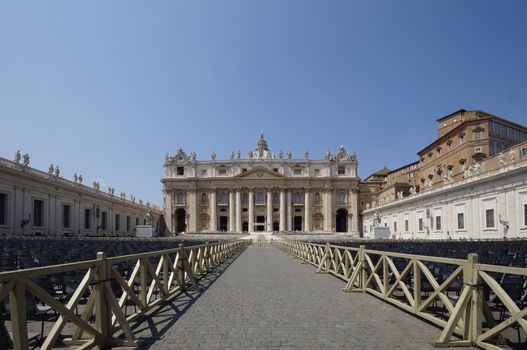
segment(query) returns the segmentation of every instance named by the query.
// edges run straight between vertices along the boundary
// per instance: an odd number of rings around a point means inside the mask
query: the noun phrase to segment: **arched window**
[[[317,204],[321,204],[322,202],[321,196],[320,193],[315,193],[315,203]]]
[[[176,197],[176,204],[185,204],[185,194],[182,192],[177,192]]]
[[[272,202],[274,204],[279,204],[279,194],[277,193],[273,193]]]
[[[295,192],[294,195],[294,204],[302,204],[302,196],[300,192]]]
[[[262,192],[257,192],[256,197],[256,204],[265,204],[265,194]]]
[[[247,192],[243,192],[245,193],[242,193],[242,204],[246,204],[249,203],[249,194]]]
[[[338,204],[342,204],[346,203],[346,193],[344,192],[339,192],[337,198],[337,202]]]
[[[219,197],[219,204],[228,204],[228,196],[227,192],[220,192]]]

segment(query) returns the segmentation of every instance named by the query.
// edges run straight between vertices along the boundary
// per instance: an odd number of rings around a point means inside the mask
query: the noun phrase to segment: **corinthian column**
[[[311,204],[310,202],[311,198],[311,194],[308,188],[305,191],[305,201],[304,206],[305,218],[304,231],[309,232],[311,231]]]
[[[213,189],[210,194],[210,226],[210,231],[213,232],[217,231],[217,220],[216,195],[216,191],[217,190]]]
[[[280,217],[279,228],[280,232],[284,232],[286,229],[286,221],[285,223],[286,217],[285,197],[285,194],[284,189],[281,189],[280,194]]]
[[[273,223],[272,216],[272,189],[268,189],[267,194],[267,224],[266,231],[268,232],[272,232],[272,221]]]
[[[239,188],[237,188],[236,191],[236,232],[241,233],[242,231],[242,227],[241,208],[241,192]]]
[[[234,233],[236,229],[235,226],[235,192],[232,190],[230,190],[229,195],[229,232]]]
[[[287,191],[287,206],[286,210],[287,216],[287,220],[286,218],[287,223],[286,228],[287,226],[287,231],[291,232],[292,230],[292,220],[293,222],[292,215],[292,191],[293,190],[289,189]]]
[[[253,232],[254,230],[254,190],[252,187],[249,192],[248,198],[249,202],[249,219],[248,226],[249,224],[248,230],[249,232]]]

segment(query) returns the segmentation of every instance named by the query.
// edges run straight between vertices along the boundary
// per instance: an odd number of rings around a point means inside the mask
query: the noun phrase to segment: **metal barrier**
[[[358,248],[324,244],[317,244],[286,240],[274,241],[273,244],[283,251],[317,267],[317,272],[332,274],[348,282],[343,291],[369,293],[406,311],[424,319],[440,327],[443,331],[434,345],[438,347],[465,346],[477,346],[487,349],[502,349],[499,345],[505,344],[512,333],[505,333],[512,327],[516,328],[520,343],[520,329],[527,333],[527,308],[523,307],[527,294],[515,295],[497,280],[499,276],[516,276],[523,282],[527,273],[527,268],[520,268],[479,264],[477,254],[469,254],[466,260],[397,253],[393,252],[369,250],[362,245]],[[460,336],[454,338],[453,334]]]
[[[103,252],[98,253],[96,260],[86,261],[0,273],[0,302],[9,297],[12,339],[15,350],[29,349],[26,307],[26,297],[36,298],[53,309],[59,317],[41,345],[41,349],[52,349],[67,323],[71,322],[75,326],[71,337],[63,340],[66,345],[78,345],[80,350],[94,347],[119,346],[137,347],[138,344],[131,329],[130,322],[167,298],[178,292],[197,286],[196,276],[205,274],[251,243],[245,239],[185,247],[180,243],[179,248],[107,258]],[[53,291],[47,290],[33,280],[40,277],[66,273],[80,270],[87,271],[72,295],[65,304],[52,295]],[[88,298],[80,316],[75,312],[82,298]],[[127,306],[132,306],[136,310],[131,314],[127,314]],[[113,292],[122,293],[118,299]]]

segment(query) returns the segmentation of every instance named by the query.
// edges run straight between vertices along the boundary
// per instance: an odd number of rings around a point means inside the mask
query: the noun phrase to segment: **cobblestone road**
[[[369,295],[358,293],[345,293],[340,290],[344,287],[344,282],[330,275],[316,274],[313,266],[301,263],[270,245],[259,246],[253,245],[240,255],[229,267],[222,269],[205,281],[206,289],[165,305],[154,311],[154,316],[141,324],[135,331],[143,335],[143,349],[362,349],[433,349],[431,343],[440,335],[440,330],[420,320]]]

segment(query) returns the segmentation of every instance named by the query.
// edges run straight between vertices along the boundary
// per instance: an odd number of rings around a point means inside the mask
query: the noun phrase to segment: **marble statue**
[[[153,220],[153,216],[151,212],[152,211],[148,211],[146,215],[147,224],[151,226],[152,226]]]
[[[83,179],[82,175],[79,175],[78,179],[78,183],[81,184],[83,183]]]
[[[196,154],[193,150],[191,153],[191,160],[194,161],[196,160]]]
[[[16,153],[15,152],[15,156],[14,160],[16,163],[20,163],[21,157],[20,149],[19,151],[18,149]]]
[[[230,151],[230,155],[229,153],[230,157],[230,159],[231,161],[235,159],[234,158],[235,155],[233,151]]]
[[[282,150],[280,150],[279,155],[279,159],[283,159],[284,158],[284,154]]]
[[[29,165],[30,161],[29,153],[28,155],[27,153],[23,155],[23,166],[26,167]]]
[[[412,195],[416,194],[416,188],[415,186],[411,186],[409,192],[410,190],[410,194]]]
[[[287,159],[290,160],[292,159],[292,153],[289,149],[287,152]]]
[[[253,159],[253,151],[251,150],[249,150],[248,155],[249,159]]]
[[[309,158],[309,153],[307,150],[304,155],[304,157],[307,161]]]
[[[325,154],[325,158],[326,160],[330,160],[331,154],[332,153],[328,150],[330,149],[328,149]]]
[[[474,175],[479,175],[481,172],[481,164],[482,163],[478,162],[474,164]]]
[[[216,153],[213,151],[211,154],[211,158],[212,160],[216,160]]]
[[[403,197],[403,191],[399,191],[398,193],[397,191],[397,199],[402,199]]]
[[[498,157],[499,161],[499,167],[501,168],[505,166],[505,156],[503,152],[500,152]]]
[[[55,177],[59,177],[60,173],[60,170],[58,165],[55,166],[55,171],[54,173]]]
[[[515,151],[514,149],[510,149],[508,153],[508,158],[511,163],[515,161]]]
[[[238,160],[241,159],[241,153],[239,149],[237,152],[237,158]]]
[[[51,165],[48,167],[48,174],[52,175],[54,171],[54,167],[53,164],[49,164]]]
[[[78,179],[78,177],[76,173],[75,173],[73,177],[73,182],[76,183],[77,183]]]

